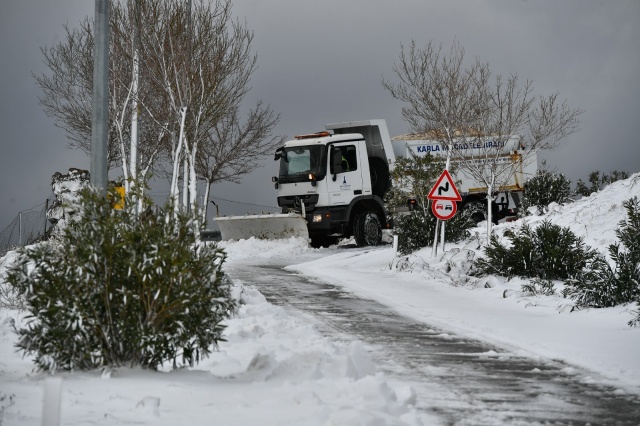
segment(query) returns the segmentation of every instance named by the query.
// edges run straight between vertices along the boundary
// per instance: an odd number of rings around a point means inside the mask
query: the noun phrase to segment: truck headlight
[[[314,214],[313,217],[312,221],[315,223],[323,222],[322,221],[322,214]]]

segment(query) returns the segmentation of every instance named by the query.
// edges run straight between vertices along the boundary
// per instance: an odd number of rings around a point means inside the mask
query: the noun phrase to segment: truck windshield
[[[308,176],[311,173],[315,174],[316,180],[320,181],[326,176],[326,146],[311,146],[291,147],[283,149],[282,155],[280,161],[279,181],[283,183],[305,182],[310,180]]]

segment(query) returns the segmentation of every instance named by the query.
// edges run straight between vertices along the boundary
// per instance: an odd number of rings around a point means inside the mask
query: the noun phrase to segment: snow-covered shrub
[[[522,200],[522,206],[521,211],[527,214],[529,207],[537,207],[538,214],[543,214],[546,207],[552,202],[563,204],[571,201],[571,181],[566,178],[563,174],[558,174],[540,168],[535,176],[527,180],[525,184],[525,191]]]
[[[521,289],[523,294],[527,296],[536,296],[540,295],[547,296],[552,296],[556,294],[556,290],[555,289],[552,281],[550,280],[539,278],[535,278],[530,281],[526,283],[522,284]]]
[[[223,327],[221,322],[235,306],[221,269],[226,254],[215,246],[196,246],[191,215],[179,214],[175,218],[170,205],[155,209],[150,208],[138,215],[135,201],[128,196],[125,209],[115,210],[108,199],[90,191],[85,191],[82,198],[82,213],[77,221],[66,228],[59,243],[47,242],[22,250],[7,275],[7,280],[25,296],[31,316],[25,327],[18,330],[19,338],[16,346],[26,354],[35,356],[35,362],[39,368],[46,371],[99,368],[104,366],[137,365],[153,369],[168,361],[173,361],[173,365],[196,362],[209,353],[221,338]]]
[[[25,309],[25,303],[24,299],[17,289],[8,283],[0,282],[0,308],[4,308],[21,310]]]
[[[429,211],[425,214],[420,210],[415,210],[404,216],[400,216],[395,226],[398,237],[398,250],[401,255],[409,254],[422,248],[427,247],[433,244],[437,220],[433,214]],[[446,222],[445,233],[445,241],[450,242],[457,242],[469,237],[469,231],[475,224],[467,214],[459,214]]]
[[[616,235],[621,242],[609,245],[609,255],[616,265],[613,269],[603,256],[599,256],[589,271],[585,271],[568,282],[564,292],[565,296],[572,298],[578,307],[609,307],[636,301],[640,303],[640,202],[637,197],[624,201],[623,205],[627,211],[627,220],[621,221],[616,231]],[[640,324],[640,311],[638,317],[629,325]],[[627,249],[621,249],[620,243]]]
[[[635,316],[635,318],[634,318],[628,322],[628,325],[631,327],[640,327],[640,308],[637,309],[633,311]]]
[[[580,178],[576,184],[575,194],[586,197],[608,185],[619,180],[627,179],[629,176],[628,172],[614,170],[608,175],[599,171],[594,171],[590,173],[588,179],[589,185],[588,187]]]
[[[13,393],[12,395],[0,394],[0,426],[2,426],[3,422],[4,414],[6,409],[14,405],[15,401],[15,396]]]
[[[504,232],[510,243],[509,247],[501,243],[495,235],[491,236],[490,243],[485,249],[485,257],[478,259],[475,264],[477,274],[495,274],[509,277],[516,276],[538,278],[549,280],[564,280],[575,276],[586,267],[596,256],[596,252],[583,243],[583,239],[578,237],[568,228],[564,228],[544,220],[537,228],[532,229],[526,223],[518,230]]]
[[[15,260],[16,255],[16,251],[9,251],[4,257],[0,257],[0,308],[4,308],[20,310],[24,310],[26,306],[25,304],[25,300],[16,288],[7,282],[6,281],[6,270],[7,266],[12,264]]]

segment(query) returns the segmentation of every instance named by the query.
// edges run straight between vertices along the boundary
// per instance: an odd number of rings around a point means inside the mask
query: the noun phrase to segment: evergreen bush
[[[26,354],[35,356],[36,366],[46,371],[101,368],[127,365],[155,369],[170,360],[174,366],[195,363],[208,354],[222,338],[223,322],[235,305],[221,269],[226,254],[215,246],[197,245],[192,215],[180,213],[175,216],[171,205],[138,214],[135,200],[128,194],[124,210],[115,210],[108,199],[88,189],[82,194],[81,217],[65,229],[58,243],[47,242],[21,250],[18,260],[8,271],[7,280],[25,297],[30,316],[25,328],[19,329],[17,347]]]
[[[566,178],[563,174],[558,174],[550,172],[544,169],[539,169],[535,176],[527,180],[525,184],[525,191],[522,200],[522,207],[521,211],[526,215],[528,212],[529,207],[537,207],[538,214],[543,214],[547,206],[552,202],[563,204],[572,201],[571,181]]]
[[[437,220],[430,210],[425,213],[423,210],[415,210],[407,214],[399,217],[395,226],[398,237],[398,252],[403,255],[409,254],[422,248],[433,245]],[[469,231],[475,224],[468,215],[464,214],[458,214],[446,222],[445,231],[445,241],[450,242],[457,242],[469,237]]]
[[[398,250],[400,254],[408,254],[415,251],[433,244],[435,228],[437,220],[432,213],[427,197],[429,193],[445,166],[443,161],[428,154],[424,156],[417,156],[398,159],[392,172],[391,177],[394,183],[392,188],[386,196],[386,202],[389,210],[393,211],[402,206],[406,206],[408,200],[411,196],[416,202],[410,212],[393,214],[395,232],[398,234]],[[466,214],[458,214],[446,223],[445,242],[459,241],[469,236],[469,229],[476,225]]]
[[[576,184],[575,194],[586,197],[608,185],[619,180],[621,180],[629,178],[629,172],[613,170],[610,174],[602,173],[599,171],[594,171],[590,173],[588,178],[589,186],[579,178]]]
[[[535,278],[528,282],[529,283],[522,284],[521,289],[524,295],[529,296],[536,296],[540,295],[545,296],[552,296],[556,294],[556,292],[552,281],[550,280],[538,278]]]
[[[589,271],[584,271],[568,282],[564,292],[565,296],[573,299],[578,307],[609,307],[632,302],[640,302],[640,202],[637,197],[624,201],[623,205],[627,211],[627,220],[621,221],[615,232],[620,242],[609,245],[609,255],[616,265],[613,269],[603,256],[599,255]],[[629,323],[631,325],[640,325],[640,311],[638,317]],[[627,249],[622,249],[620,243]]]
[[[491,236],[489,244],[485,249],[485,257],[479,259],[474,263],[478,274],[495,274],[509,277],[516,276],[535,278],[547,280],[564,280],[575,276],[586,267],[595,258],[596,252],[583,243],[583,239],[575,236],[569,228],[563,228],[548,221],[544,221],[534,230],[525,223],[520,230],[510,230],[504,233],[511,243],[509,247],[502,244],[495,235]]]

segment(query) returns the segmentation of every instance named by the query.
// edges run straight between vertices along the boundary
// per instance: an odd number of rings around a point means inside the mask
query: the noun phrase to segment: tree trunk
[[[489,243],[491,234],[492,232],[492,219],[493,221],[492,214],[492,199],[493,185],[489,184],[487,188],[487,244]]]
[[[210,193],[211,183],[207,182],[205,186],[204,194],[203,196],[202,217],[202,221],[205,225],[206,227],[207,223],[208,205]]]
[[[180,164],[180,155],[183,149],[184,135],[184,128],[186,116],[186,107],[182,107],[180,111],[181,117],[180,131],[178,141],[178,143],[174,152],[174,160],[172,177],[170,193],[170,196],[174,205],[174,211],[177,215],[177,212],[179,207],[178,198],[178,175]]]

